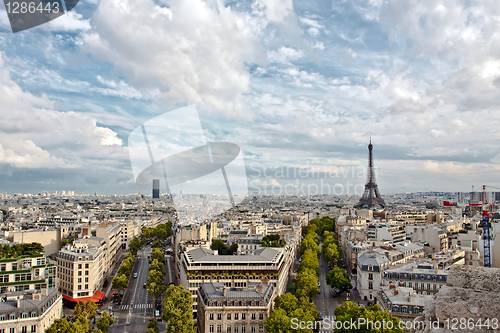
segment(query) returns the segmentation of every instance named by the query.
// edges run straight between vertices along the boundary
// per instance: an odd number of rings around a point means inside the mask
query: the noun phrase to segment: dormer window
[[[373,265],[368,265],[368,271],[373,271]]]

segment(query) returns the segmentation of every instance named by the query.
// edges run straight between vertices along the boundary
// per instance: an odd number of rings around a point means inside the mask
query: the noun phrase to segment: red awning
[[[89,297],[83,297],[77,298],[75,299],[63,294],[63,298],[71,302],[77,303],[81,301],[84,302],[88,301],[99,302],[104,298],[105,294],[103,291],[96,291],[96,292],[93,296]]]
[[[99,291],[96,291],[93,297],[93,298],[97,298],[96,299],[100,300],[104,299],[105,295],[105,292],[103,291],[97,290]]]

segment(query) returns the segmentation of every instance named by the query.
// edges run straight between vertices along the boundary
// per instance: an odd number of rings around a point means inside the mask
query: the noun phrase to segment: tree
[[[320,251],[319,244],[318,246],[319,239],[317,242],[315,237],[314,236],[314,235],[318,236],[313,232],[308,232],[301,244],[300,251],[299,250],[301,257],[305,252],[305,251],[309,249],[314,251],[317,255]]]
[[[65,318],[61,319],[56,319],[50,327],[45,330],[45,333],[87,333],[90,331],[87,319],[83,317],[79,317],[75,322],[68,322]]]
[[[141,243],[137,237],[135,237],[130,241],[129,246],[129,248],[130,252],[134,254],[134,255],[137,254],[137,253],[141,246]]]
[[[149,269],[149,271],[154,270],[160,271],[160,272],[164,273],[163,264],[158,261],[157,259],[153,259],[150,264]]]
[[[297,289],[298,287],[297,296],[298,298],[305,297],[309,299],[317,294],[318,290],[318,277],[314,271],[310,270],[303,270],[298,274],[297,279]]]
[[[157,322],[155,318],[151,318],[148,323],[147,328],[148,329],[147,333],[149,333],[151,329],[151,332],[152,333],[159,333],[159,330]]]
[[[289,315],[296,309],[298,308],[299,304],[299,302],[295,295],[288,293],[284,294],[276,297],[274,303],[275,301],[275,308],[280,308],[284,310],[285,310],[286,314]]]
[[[119,274],[121,275],[117,275],[112,281],[112,287],[115,289],[126,289],[128,285],[128,279],[126,275],[124,274]]]
[[[96,325],[98,329],[104,333],[108,333],[109,329],[109,328],[113,323],[114,321],[112,317],[105,311],[101,314],[101,315],[100,319],[97,321]]]
[[[176,286],[172,285],[166,290],[166,295],[163,301],[164,308],[162,317],[167,323],[167,333],[174,333],[178,332],[189,333],[195,333],[195,329],[193,321],[192,305],[193,301],[190,292],[186,290],[181,286]]]
[[[97,314],[97,308],[98,310],[97,304],[92,301],[89,300],[84,302],[80,301],[77,303],[74,309],[75,318],[83,317],[84,318],[88,320],[90,320],[94,318]]]
[[[299,272],[300,272],[306,269],[309,269],[315,272],[319,277],[320,270],[318,258],[317,253],[310,249],[308,249],[303,253],[301,264],[299,268]]]
[[[364,318],[366,322],[370,321],[373,323],[386,321],[385,330],[381,329],[374,329],[376,328],[367,324],[357,326],[356,332],[369,333],[381,332],[386,333],[404,333],[405,330],[399,328],[399,321],[397,317],[390,315],[390,313],[381,311],[380,307],[376,305],[368,307],[358,307],[353,302],[345,301],[340,306],[335,309],[334,313],[338,322],[354,322],[359,323],[358,318]],[[333,331],[337,333],[351,332],[353,331],[342,327]],[[391,330],[386,327],[393,327]],[[388,322],[393,322],[390,326]]]
[[[166,289],[166,285],[163,283],[153,282],[151,282],[147,284],[147,292],[153,295],[154,297],[155,302],[154,302],[156,305],[156,300]]]
[[[335,288],[342,292],[342,291],[346,291],[352,288],[352,285],[348,275],[347,274],[344,269],[337,267],[335,267],[326,277],[327,284],[331,286],[333,288]]]
[[[220,256],[221,255],[231,255],[236,252],[238,247],[237,244],[232,244],[230,247],[224,243],[221,239],[215,239],[212,241],[211,248],[213,250],[217,250]]]
[[[155,259],[162,263],[164,255],[162,249],[158,248],[154,248],[152,249],[151,260],[155,260]]]
[[[287,314],[285,310],[281,308],[276,308],[268,317],[265,322],[265,331],[269,333],[289,333],[293,332],[292,328],[291,319]]]

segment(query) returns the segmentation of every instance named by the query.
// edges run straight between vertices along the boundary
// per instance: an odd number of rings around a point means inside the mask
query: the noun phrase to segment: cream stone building
[[[97,301],[104,297],[104,292],[99,290],[102,285],[105,259],[104,253],[101,248],[90,244],[80,244],[76,243],[73,245],[69,245],[59,251],[56,256],[57,260],[57,272],[59,280],[59,289],[63,296],[65,304],[71,306],[80,301],[92,300]]]
[[[198,332],[203,333],[264,333],[265,320],[269,317],[274,297],[274,291],[272,286],[256,283],[251,283],[246,287],[226,287],[224,283],[203,283],[198,290],[198,296],[199,302],[197,321]]]
[[[1,301],[0,304],[0,332],[5,333],[43,333],[57,319],[62,318],[62,297],[58,290],[54,288],[44,289],[38,290],[22,291],[5,294],[0,294]]]

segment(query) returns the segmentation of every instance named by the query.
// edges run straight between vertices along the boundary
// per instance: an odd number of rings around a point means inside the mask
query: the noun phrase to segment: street
[[[324,318],[326,316],[333,317],[336,307],[340,305],[345,299],[345,293],[337,297],[332,297],[333,290],[326,282],[326,276],[329,272],[328,264],[322,253],[319,260],[320,264],[320,275],[319,280],[321,285],[319,289],[320,289],[320,294],[314,298],[314,302],[319,312],[323,314]]]
[[[146,288],[143,287],[147,281],[149,273],[149,257],[152,251],[150,246],[144,246],[139,250],[129,283],[128,287],[125,291],[121,305],[113,305],[114,323],[110,328],[109,333],[137,333],[146,331],[146,327],[150,318],[154,317],[154,300],[153,296],[148,294]],[[174,268],[171,256],[165,256],[166,262],[164,266],[166,274],[166,286],[170,283],[175,276],[170,269]],[[137,273],[137,278],[134,278],[134,273]],[[159,322],[160,330],[163,325]]]

